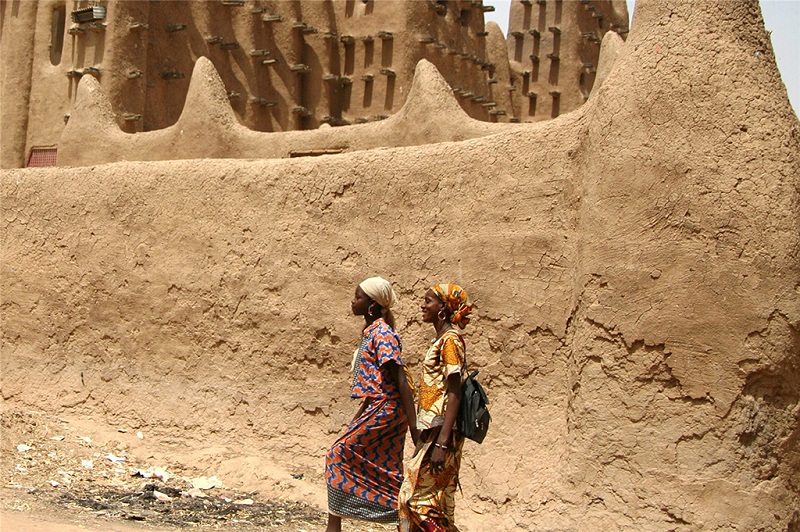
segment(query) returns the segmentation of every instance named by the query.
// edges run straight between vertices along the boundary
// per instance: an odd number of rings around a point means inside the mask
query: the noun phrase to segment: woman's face
[[[369,308],[372,302],[372,301],[359,286],[357,286],[355,292],[353,300],[351,302],[351,309],[353,314],[357,316],[365,316],[369,314]]]
[[[422,320],[426,323],[434,323],[436,320],[439,313],[443,308],[443,304],[439,298],[435,294],[432,290],[428,290],[425,295],[424,301],[421,307],[422,313]]]

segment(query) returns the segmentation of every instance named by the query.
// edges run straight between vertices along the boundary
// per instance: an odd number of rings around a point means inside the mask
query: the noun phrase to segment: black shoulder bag
[[[487,407],[489,400],[483,388],[476,378],[480,370],[476,370],[466,377],[462,384],[461,400],[456,424],[459,431],[466,437],[480,444],[484,439],[488,430],[491,417]]]

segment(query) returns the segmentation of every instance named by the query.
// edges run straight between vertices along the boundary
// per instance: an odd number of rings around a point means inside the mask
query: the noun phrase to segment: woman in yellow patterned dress
[[[436,338],[424,357],[417,415],[417,427],[422,431],[415,455],[406,466],[406,475],[400,490],[398,503],[399,531],[404,532],[459,532],[454,522],[454,504],[464,438],[457,430],[456,422],[461,396],[461,384],[466,371],[465,342],[453,325],[465,328],[473,307],[463,289],[456,284],[437,284],[427,291],[422,308],[422,320],[435,326]]]

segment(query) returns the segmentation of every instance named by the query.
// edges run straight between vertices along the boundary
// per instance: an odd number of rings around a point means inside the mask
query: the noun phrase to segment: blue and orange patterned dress
[[[361,343],[355,355],[351,397],[355,399],[370,397],[371,401],[363,413],[350,424],[345,432],[333,445],[327,455],[325,473],[328,490],[329,513],[339,516],[384,523],[397,523],[397,495],[403,480],[402,463],[406,432],[408,424],[397,384],[389,371],[387,362],[394,362],[402,367],[400,336],[382,319],[378,319],[364,330]]]

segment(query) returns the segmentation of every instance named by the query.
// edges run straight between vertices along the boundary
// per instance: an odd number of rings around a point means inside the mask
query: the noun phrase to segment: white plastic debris
[[[140,431],[138,431],[136,435],[137,435],[137,438],[142,439],[144,438],[144,436],[142,432]]]
[[[48,480],[49,484],[53,487],[57,487],[60,486],[60,483],[54,480]]]
[[[223,485],[222,481],[218,479],[214,476],[210,477],[198,477],[191,479],[191,483],[194,488],[206,490],[211,489],[216,487],[220,487]]]
[[[140,476],[144,478],[160,478],[163,482],[167,482],[171,476],[166,470],[166,467],[152,467],[145,470],[139,469],[134,473],[134,476]]]
[[[248,498],[244,499],[233,501],[233,504],[242,505],[253,505],[254,503],[253,499]]]
[[[190,497],[195,498],[207,498],[207,495],[201,489],[192,487],[193,488],[186,492]]]
[[[105,456],[105,458],[115,463],[123,462],[127,459],[124,456],[120,457],[116,456],[112,453],[110,453]]]
[[[154,496],[157,500],[164,501],[171,501],[172,497],[164,493],[154,490],[153,492]]]
[[[33,447],[29,445],[25,444],[18,444],[17,447],[18,452],[27,452],[33,449]]]
[[[84,468],[89,469],[93,469],[93,460],[89,459],[90,460],[81,460],[81,464]]]
[[[52,437],[51,436],[50,440],[57,441],[62,441],[66,438],[62,435],[57,435]]]

